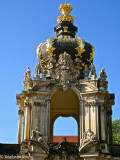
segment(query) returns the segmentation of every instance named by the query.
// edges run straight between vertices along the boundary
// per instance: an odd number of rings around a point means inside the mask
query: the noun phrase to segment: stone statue
[[[102,70],[101,68],[99,75],[100,73],[100,77],[98,81],[99,89],[99,90],[103,91],[107,91],[108,86],[108,82],[106,80],[107,76],[105,70],[105,68],[103,68]]]
[[[29,67],[27,67],[27,77],[30,78],[31,78],[31,71]]]
[[[24,80],[23,85],[24,85],[24,89],[27,90],[27,89],[31,89],[33,85],[33,82],[31,78],[31,71],[29,67],[27,67],[27,73],[26,71],[24,77],[23,75]]]
[[[45,140],[45,138],[40,131],[39,132],[37,126],[35,130],[32,130],[32,133],[31,140],[37,141],[39,143],[48,151],[49,151],[49,148]]]
[[[96,136],[93,131],[90,130],[92,129],[88,129],[85,133],[84,131],[82,142],[82,145],[86,145],[85,144],[90,142],[94,140],[96,140]]]
[[[103,68],[101,69],[99,75],[100,73],[100,79],[105,81],[107,77],[105,70],[105,68]]]
[[[41,70],[41,66],[39,62],[37,65],[36,63],[35,70],[35,77],[40,76]]]
[[[95,66],[94,66],[92,62],[90,66],[91,73],[91,77],[94,76],[95,76],[95,79],[97,77],[96,72]]]
[[[36,126],[36,130],[32,130],[32,134],[31,139],[37,141],[38,141],[39,137],[42,137],[42,135],[40,131],[39,132],[37,127]]]
[[[23,77],[25,82],[27,79],[27,73],[26,71],[24,76]]]

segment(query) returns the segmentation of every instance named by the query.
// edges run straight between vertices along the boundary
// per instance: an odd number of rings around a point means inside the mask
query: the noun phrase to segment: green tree
[[[113,144],[120,144],[120,119],[117,119],[113,121],[112,124],[112,128],[113,140]]]

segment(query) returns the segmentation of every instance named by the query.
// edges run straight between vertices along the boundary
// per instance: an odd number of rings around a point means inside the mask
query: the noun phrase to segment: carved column
[[[46,104],[47,102],[46,107],[46,118],[45,122],[46,128],[45,137],[46,135],[48,142],[50,138],[50,100],[47,100]]]
[[[112,144],[113,142],[112,129],[112,118],[110,114],[110,122],[109,126],[110,124],[109,129],[109,143]]]
[[[96,134],[96,135],[99,140],[100,135],[99,132],[100,128],[99,115],[99,105],[96,105],[95,110],[95,120]]]
[[[100,111],[101,115],[100,113],[101,125],[101,140],[106,140],[106,128],[105,115],[105,111],[104,104],[100,104]]]
[[[81,146],[81,141],[83,138],[83,134],[85,130],[84,123],[85,122],[84,119],[84,110],[83,101],[81,99],[80,104],[80,120],[79,124],[80,124],[79,128],[80,134],[79,132],[80,136],[80,144]]]
[[[45,135],[45,124],[46,118],[45,120],[46,117],[45,116],[46,112],[45,101],[43,100],[39,101],[34,101],[34,107],[33,112],[34,112],[32,116],[33,120],[33,128],[32,126],[33,129],[37,127],[38,129],[42,134],[43,135]]]
[[[93,131],[95,135],[96,133],[96,135],[98,138],[97,133],[98,119],[98,114],[97,116],[98,112],[97,113],[98,108],[96,102],[97,101],[93,101],[91,102],[90,111],[90,127],[91,131]]]
[[[18,128],[18,133],[17,144],[21,144],[21,140],[22,126],[22,122],[23,110],[19,110],[18,113],[19,117]]]
[[[24,132],[25,124],[25,120],[24,119],[25,119],[23,115],[23,131],[22,137],[22,141],[24,141]]]
[[[109,114],[109,143],[112,144],[113,143],[112,130],[112,107],[110,107]]]
[[[25,102],[25,108],[26,106],[25,111],[25,124],[24,128],[25,126],[24,131],[24,140],[29,140],[30,138],[30,111],[31,103],[27,102]]]
[[[89,128],[87,129],[91,129],[91,105],[88,106],[88,111],[89,123]]]

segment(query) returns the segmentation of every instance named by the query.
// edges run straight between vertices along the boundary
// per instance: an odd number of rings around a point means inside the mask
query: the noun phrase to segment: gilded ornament
[[[84,62],[82,62],[81,65],[85,67],[87,67],[87,64]]]
[[[36,51],[37,55],[39,61],[42,62],[42,55],[40,51],[41,47],[42,47],[43,43],[40,43],[37,47]]]
[[[42,67],[47,67],[48,63],[49,62],[45,62],[41,64],[43,65],[40,67],[44,68]]]
[[[64,26],[64,28],[63,26],[64,32],[68,32],[68,27]]]
[[[74,19],[76,18],[70,15],[64,16],[65,15],[60,15],[60,17],[57,17],[57,21],[58,23],[62,23],[64,21],[68,21],[72,23],[74,23]]]
[[[74,38],[77,40],[78,47],[74,48],[78,51],[78,54],[74,56],[77,56],[82,57],[81,54],[85,51],[84,46],[85,46],[84,41],[82,38],[78,37]]]
[[[71,16],[70,13],[72,11],[73,7],[72,8],[71,4],[67,4],[65,1],[65,4],[61,4],[59,8],[60,11],[62,15],[59,16],[61,17],[57,17],[57,21],[58,23],[62,23],[64,21],[68,21],[72,23],[74,23],[74,21],[75,17]]]
[[[54,56],[53,51],[57,48],[53,47],[54,40],[57,38],[53,37],[55,38],[51,38],[46,41],[46,45],[47,47],[46,51],[49,53],[50,57]]]
[[[68,36],[64,36],[65,39],[69,37]]]
[[[94,46],[91,44],[90,44],[92,48],[92,52],[90,54],[90,59],[88,59],[86,60],[90,62],[94,57],[95,51],[95,50]]]
[[[58,35],[58,33],[59,32],[55,31],[55,34]]]
[[[67,4],[67,2],[63,3],[65,4],[60,4],[59,10],[63,15],[67,15],[70,14],[70,13],[73,9],[74,8],[70,5],[72,4]]]

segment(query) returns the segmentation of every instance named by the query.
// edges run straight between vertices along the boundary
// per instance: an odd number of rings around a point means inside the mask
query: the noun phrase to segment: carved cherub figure
[[[37,126],[35,130],[32,130],[32,135],[31,139],[37,141],[38,141],[39,138],[43,136],[42,135],[40,131],[39,132]]]
[[[92,129],[89,129],[85,132],[84,132],[82,141],[82,145],[84,145],[84,144],[89,142],[93,140],[96,140],[96,136],[93,131],[90,130]]]

